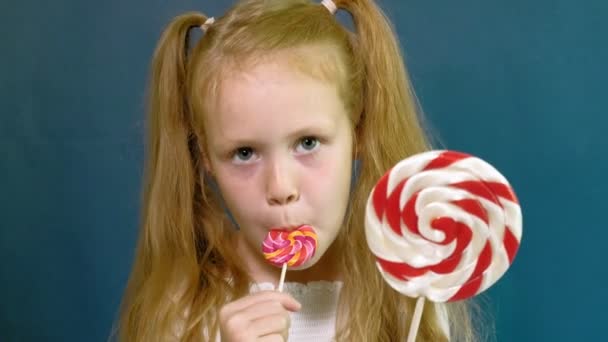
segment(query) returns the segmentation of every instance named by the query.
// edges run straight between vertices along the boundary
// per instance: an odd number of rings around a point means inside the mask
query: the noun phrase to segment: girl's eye
[[[304,152],[308,152],[312,151],[319,145],[319,141],[317,138],[313,137],[303,137],[305,138],[301,139],[298,147],[302,147],[304,150]]]
[[[243,148],[238,148],[233,154],[233,161],[238,162],[236,163],[241,163],[250,161],[252,157],[254,152],[253,152],[252,148],[246,147],[241,147]]]

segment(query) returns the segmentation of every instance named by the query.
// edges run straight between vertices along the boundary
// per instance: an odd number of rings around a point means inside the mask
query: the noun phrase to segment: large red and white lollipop
[[[380,179],[370,194],[367,204],[365,219],[365,231],[368,244],[377,261],[378,269],[391,287],[409,297],[419,298],[408,341],[415,339],[425,297],[434,302],[458,301],[477,295],[495,283],[505,272],[513,261],[518,249],[522,234],[522,220],[521,209],[514,192],[505,177],[485,161],[467,154],[453,151],[431,151],[412,156],[399,162]]]

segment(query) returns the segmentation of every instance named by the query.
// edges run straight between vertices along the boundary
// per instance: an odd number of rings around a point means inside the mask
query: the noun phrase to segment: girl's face
[[[343,223],[349,195],[352,157],[352,140],[350,122],[334,85],[290,70],[288,66],[275,63],[262,63],[251,70],[222,81],[221,95],[213,112],[205,120],[209,154],[206,158],[206,165],[216,179],[226,203],[240,227],[239,237],[243,241],[238,252],[248,262],[264,263],[260,245],[271,228],[295,228],[304,224],[313,225],[318,235],[317,250],[312,260],[299,267],[304,270],[315,264],[326,252],[335,239]]]

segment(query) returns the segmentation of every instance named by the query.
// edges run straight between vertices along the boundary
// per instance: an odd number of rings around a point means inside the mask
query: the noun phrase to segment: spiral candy
[[[388,284],[396,290],[410,297],[425,297],[435,302],[457,301],[477,295],[495,283],[506,271],[516,255],[522,237],[522,220],[521,209],[514,192],[505,178],[489,164],[471,155],[453,151],[430,151],[413,156],[398,163],[382,177],[371,192],[367,203],[365,219],[365,231],[368,244],[376,259],[378,268]]]
[[[296,267],[301,265],[313,257],[317,246],[317,234],[311,226],[305,225],[294,230],[278,229],[270,230],[262,244],[262,251],[267,261],[276,266],[281,266],[286,263],[290,267]]]

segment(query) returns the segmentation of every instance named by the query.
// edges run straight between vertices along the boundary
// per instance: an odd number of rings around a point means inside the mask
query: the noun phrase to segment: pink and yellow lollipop
[[[262,245],[263,254],[267,261],[272,264],[280,267],[285,264],[290,267],[296,267],[302,265],[313,257],[317,246],[317,234],[311,226],[305,225],[294,230],[278,229],[271,230],[267,235]]]
[[[292,267],[296,267],[301,265],[312,259],[315,253],[317,245],[317,235],[313,227],[307,225],[303,225],[294,230],[280,229],[273,229],[269,231],[262,244],[262,251],[265,258],[269,263],[282,268],[281,277],[279,283],[278,290],[282,291],[287,266]]]

